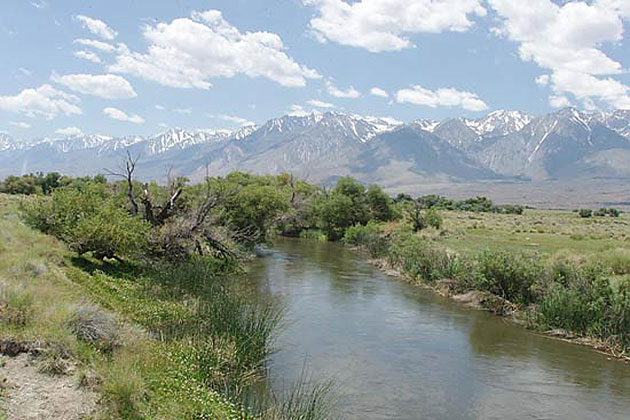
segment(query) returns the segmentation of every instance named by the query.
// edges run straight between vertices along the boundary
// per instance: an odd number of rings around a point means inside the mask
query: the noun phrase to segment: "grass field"
[[[630,214],[622,214],[619,218],[607,217],[598,217],[582,218],[575,212],[556,210],[528,210],[521,215],[513,215],[451,211],[440,212],[444,220],[442,232],[427,230],[424,235],[459,253],[472,253],[487,249],[522,250],[536,252],[546,257],[559,252],[565,252],[584,257],[595,254],[600,254],[612,250],[624,250],[630,252]]]

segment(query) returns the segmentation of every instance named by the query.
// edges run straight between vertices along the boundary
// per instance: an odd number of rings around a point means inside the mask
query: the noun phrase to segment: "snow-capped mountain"
[[[200,179],[207,169],[218,176],[237,169],[266,174],[290,171],[314,181],[327,181],[343,175],[352,175],[366,182],[380,182],[393,185],[404,183],[418,184],[427,177],[436,177],[442,180],[508,179],[512,178],[542,180],[581,176],[592,177],[630,177],[630,111],[622,110],[609,113],[587,112],[566,108],[553,113],[534,118],[519,111],[494,111],[479,119],[455,118],[438,121],[419,119],[407,124],[392,119],[333,112],[287,115],[272,119],[259,127],[247,126],[234,131],[170,129],[152,136],[113,137],[93,135],[15,141],[5,134],[0,134],[0,176],[16,173],[54,170],[72,175],[103,172],[103,168],[117,168],[127,151],[142,156],[139,175],[160,180],[170,165],[182,175]]]
[[[1,132],[0,133],[0,152],[8,150],[12,148],[13,146],[13,141],[12,137],[5,133]]]
[[[531,122],[532,117],[519,111],[514,111],[498,110],[490,113],[485,117],[475,120],[466,120],[466,124],[481,137],[485,137],[505,135],[522,130],[525,126]]]
[[[465,150],[486,138],[506,135],[515,132],[522,130],[531,120],[530,116],[519,111],[511,111],[499,110],[494,111],[483,117],[478,119],[456,118],[444,120],[435,126],[432,131],[439,136],[447,141],[454,146]]]
[[[487,138],[475,145],[473,153],[480,163],[498,173],[530,177],[534,179],[545,179],[574,174],[582,170],[586,170],[585,166],[590,155],[616,149],[620,153],[630,153],[630,141],[603,123],[601,118],[597,118],[591,113],[582,112],[574,108],[565,108],[554,113],[535,118],[520,130],[501,136]],[[587,171],[610,169],[614,173],[620,170],[624,173],[624,168],[599,168],[589,167]],[[630,168],[625,169],[630,176]]]

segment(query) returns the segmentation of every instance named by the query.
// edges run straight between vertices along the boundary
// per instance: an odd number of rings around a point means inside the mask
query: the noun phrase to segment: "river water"
[[[287,388],[302,372],[305,364],[314,378],[323,381],[334,377],[341,416],[348,419],[586,419],[630,419],[630,364],[611,359],[590,349],[540,336],[490,314],[465,308],[431,292],[385,275],[367,263],[360,255],[337,244],[305,240],[279,239],[269,255],[256,259],[248,269],[248,279],[253,279],[259,292],[276,296],[287,306],[287,323],[276,343],[278,350],[270,362],[270,373],[276,388]]]

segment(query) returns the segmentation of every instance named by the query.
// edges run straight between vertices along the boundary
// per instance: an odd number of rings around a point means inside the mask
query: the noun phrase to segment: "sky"
[[[233,129],[283,115],[332,110],[408,121],[463,116],[477,118],[497,109],[517,109],[537,116],[568,105],[588,110],[630,109],[630,38],[630,0],[557,1],[545,0],[209,0],[3,0],[0,15],[0,130],[16,138],[84,134],[123,135],[150,135],[170,127],[193,129]]]

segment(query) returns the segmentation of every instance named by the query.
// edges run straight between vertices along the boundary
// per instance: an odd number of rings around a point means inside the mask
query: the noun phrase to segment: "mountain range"
[[[56,171],[71,175],[102,174],[105,168],[117,168],[127,151],[140,156],[139,177],[163,179],[170,167],[178,174],[196,180],[202,179],[207,170],[211,175],[223,175],[234,170],[267,173],[291,172],[315,182],[330,183],[340,176],[351,175],[366,183],[375,182],[398,190],[421,183],[502,182],[529,182],[583,179],[630,181],[630,110],[618,110],[610,113],[581,111],[574,108],[566,108],[537,118],[518,111],[494,111],[479,119],[453,118],[437,121],[422,119],[406,123],[387,118],[378,118],[335,112],[287,115],[271,120],[260,126],[246,126],[234,131],[170,129],[153,136],[112,137],[99,135],[86,135],[28,140],[16,140],[0,132],[0,176],[39,171]]]

